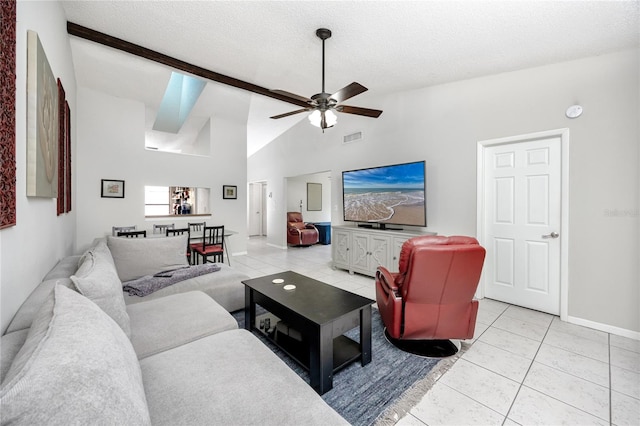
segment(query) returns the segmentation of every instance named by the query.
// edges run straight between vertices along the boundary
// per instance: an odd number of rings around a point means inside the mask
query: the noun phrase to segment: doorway
[[[478,238],[487,251],[478,297],[489,298],[560,316],[565,320],[567,313],[568,278],[568,151],[569,129],[556,130],[478,142]]]
[[[267,194],[266,196],[267,187],[266,182],[255,182],[249,184],[249,215],[248,219],[249,223],[249,236],[267,236],[267,213],[266,204]]]
[[[302,213],[304,221],[314,223],[327,222],[331,222],[331,201],[332,197],[331,178],[331,171],[325,171],[289,177],[286,178],[286,212],[298,212]]]

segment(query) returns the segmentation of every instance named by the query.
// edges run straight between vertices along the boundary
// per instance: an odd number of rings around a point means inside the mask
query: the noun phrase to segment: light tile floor
[[[484,298],[480,303],[474,338],[469,348],[408,414],[396,424],[405,426],[424,425],[557,425],[640,425],[640,342],[560,321],[558,317]],[[268,246],[263,238],[250,238],[248,246],[248,255],[231,257],[232,266],[254,277],[291,270],[375,300],[374,279],[331,268],[331,245],[283,249]]]

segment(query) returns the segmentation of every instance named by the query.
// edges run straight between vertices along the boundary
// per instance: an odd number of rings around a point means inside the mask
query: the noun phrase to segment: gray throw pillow
[[[110,424],[149,425],[150,419],[140,369],[135,353],[130,342],[118,325],[90,300],[63,286],[57,285],[51,295],[38,314],[25,343],[12,364],[0,390],[0,402],[3,424]]]
[[[79,292],[95,303],[119,325],[128,337],[131,337],[130,320],[126,310],[122,288],[122,284],[117,275],[110,253],[104,242],[99,244],[94,248],[85,253],[83,262],[76,273],[70,277]]]
[[[107,244],[113,258],[120,280],[124,282],[160,272],[189,266],[186,257],[188,235],[182,235],[173,237],[141,238],[125,238],[108,236]]]

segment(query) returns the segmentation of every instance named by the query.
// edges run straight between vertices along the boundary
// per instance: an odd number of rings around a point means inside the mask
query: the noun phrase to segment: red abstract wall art
[[[2,55],[0,63],[0,167],[1,174],[0,187],[0,229],[16,225],[16,159],[15,155],[16,149],[15,131],[16,59],[16,0],[0,2],[0,44]]]

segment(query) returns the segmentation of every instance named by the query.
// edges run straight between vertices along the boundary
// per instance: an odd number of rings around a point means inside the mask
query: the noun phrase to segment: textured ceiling
[[[272,89],[280,89],[306,96],[321,92],[321,42],[314,34],[318,27],[330,28],[334,34],[326,43],[326,90],[331,93],[356,80],[370,89],[348,103],[375,109],[369,98],[399,91],[607,53],[640,46],[640,1],[323,1],[207,1],[70,1],[62,3],[69,21],[109,34],[208,69]],[[116,95],[142,100],[152,108],[157,108],[169,77],[170,69],[89,42],[73,38],[71,43],[78,84]],[[216,84],[209,101],[204,100],[208,114],[221,114],[247,121],[249,155],[302,118],[303,114],[280,120],[269,120],[268,116],[298,109],[292,105]]]

